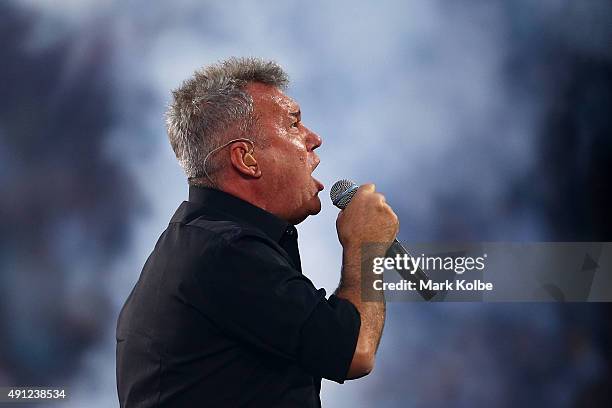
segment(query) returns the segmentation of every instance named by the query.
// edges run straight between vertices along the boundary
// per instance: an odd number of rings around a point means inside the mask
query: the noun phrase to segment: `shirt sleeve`
[[[278,249],[264,239],[256,236],[243,236],[219,247],[216,254],[203,270],[195,273],[195,280],[202,296],[195,302],[197,308],[227,334],[262,351],[297,362],[313,375],[342,383],[346,378],[355,349],[360,329],[360,316],[353,304],[333,295],[326,299],[324,289],[317,290],[310,280],[290,265]]]

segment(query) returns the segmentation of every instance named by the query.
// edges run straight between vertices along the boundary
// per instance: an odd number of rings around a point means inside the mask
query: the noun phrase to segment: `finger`
[[[376,192],[374,194],[379,202],[382,204],[386,204],[386,199],[384,195],[380,193]]]
[[[374,192],[375,190],[375,185],[372,183],[367,183],[369,184],[364,184],[359,187],[358,192],[360,191],[365,192]]]

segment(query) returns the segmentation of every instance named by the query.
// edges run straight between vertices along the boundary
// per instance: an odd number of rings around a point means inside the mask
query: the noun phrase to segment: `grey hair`
[[[197,70],[192,77],[182,83],[180,87],[172,91],[173,98],[166,111],[166,123],[169,140],[173,150],[181,166],[189,179],[202,178],[206,173],[204,166],[204,159],[211,151],[231,138],[245,137],[252,139],[256,138],[255,129],[256,119],[253,113],[253,99],[245,89],[247,83],[255,82],[272,85],[284,91],[289,81],[287,75],[279,65],[272,61],[268,61],[257,58],[233,58]],[[206,164],[208,174],[212,174],[222,167],[222,163],[211,157]]]

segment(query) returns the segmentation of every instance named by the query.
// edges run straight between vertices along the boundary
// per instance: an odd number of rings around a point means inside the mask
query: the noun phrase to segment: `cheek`
[[[310,170],[314,164],[314,158],[310,157],[305,151],[303,147],[297,144],[294,147],[293,143],[286,153],[286,157],[293,158],[285,161],[285,166],[294,176],[297,174],[310,174]]]
[[[304,145],[300,140],[290,140],[284,139],[289,142],[283,144],[274,154],[270,166],[274,167],[275,181],[279,188],[286,188],[290,185],[294,190],[297,193],[307,187],[310,188],[308,181],[310,178],[311,170],[315,163],[314,155],[308,154]]]
[[[287,151],[288,157],[293,157],[297,158],[296,162],[297,162],[302,166],[312,166],[312,162],[313,158],[308,154],[306,146],[301,138],[293,137],[295,138],[290,138],[290,141],[287,146],[288,147]]]
[[[275,185],[277,190],[286,191],[289,197],[288,189],[294,190],[292,192],[298,192],[304,178],[303,162],[299,160],[292,160],[288,160],[284,157],[292,157],[290,156],[283,155],[283,157],[277,157],[273,163],[270,163],[270,167],[268,167],[274,171],[269,173],[272,177],[270,181]]]

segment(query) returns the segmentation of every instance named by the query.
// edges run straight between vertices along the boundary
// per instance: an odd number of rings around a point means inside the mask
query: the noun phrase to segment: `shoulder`
[[[205,217],[199,217],[187,223],[175,222],[171,222],[168,228],[181,230],[185,234],[207,241],[216,240],[220,245],[231,246],[244,241],[255,241],[272,242],[264,232],[252,226],[232,220],[223,220],[209,219]]]
[[[212,237],[217,238],[223,242],[230,243],[245,237],[268,238],[262,231],[251,225],[243,223],[233,217],[206,208],[200,205],[186,201],[184,201],[179,207],[171,219],[168,226],[168,231],[179,231],[183,235],[189,235],[195,238],[208,239]]]
[[[231,262],[232,258],[241,259],[273,259],[277,262],[283,262],[284,253],[280,245],[259,229],[250,225],[231,220],[210,219],[206,217],[198,217],[186,223],[182,222],[171,222],[158,243],[162,245],[156,251],[171,253],[182,258],[184,262],[194,262],[211,266],[223,261],[223,263]]]
[[[237,217],[233,217],[220,211],[216,211],[184,201],[171,220],[156,247],[157,252],[170,252],[175,256],[179,256],[185,262],[191,262],[204,263],[211,266],[218,263],[220,259],[228,259],[233,257],[258,256],[279,260],[283,257],[284,252],[280,245],[255,224],[245,222]]]

